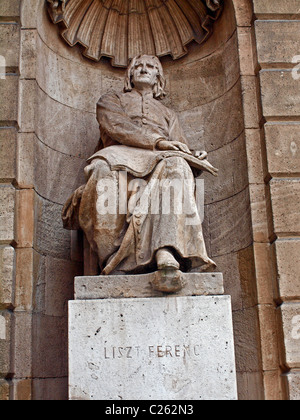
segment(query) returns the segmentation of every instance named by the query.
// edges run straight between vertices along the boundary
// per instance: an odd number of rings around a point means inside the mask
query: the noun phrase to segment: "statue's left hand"
[[[194,153],[193,153],[195,157],[201,160],[203,160],[207,158],[208,154],[206,151],[194,151]]]

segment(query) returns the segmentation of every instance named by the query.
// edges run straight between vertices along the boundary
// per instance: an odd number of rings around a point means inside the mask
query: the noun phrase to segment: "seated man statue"
[[[208,257],[203,236],[200,216],[195,197],[195,171],[207,171],[216,176],[217,171],[206,159],[207,154],[203,152],[191,153],[175,113],[162,104],[161,100],[165,95],[165,81],[161,64],[157,57],[142,55],[133,59],[126,73],[124,93],[108,93],[101,97],[97,105],[97,118],[100,126],[101,142],[98,152],[88,159],[88,165],[85,169],[87,184],[79,188],[67,202],[63,211],[64,227],[70,229],[82,229],[91,247],[98,256],[100,270],[102,275],[118,274],[137,274],[155,272],[159,274],[153,287],[162,291],[173,291],[181,288],[180,273],[199,266],[206,270],[215,267],[215,263]],[[170,204],[165,210],[163,201],[168,196]],[[166,188],[169,184],[175,186],[168,195]],[[184,185],[184,195],[180,190]]]

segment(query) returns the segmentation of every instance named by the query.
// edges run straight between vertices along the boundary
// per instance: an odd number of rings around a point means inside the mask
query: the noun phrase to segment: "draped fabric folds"
[[[46,0],[49,12],[53,22],[61,25],[61,35],[69,45],[81,44],[84,48],[83,55],[95,61],[99,61],[102,56],[112,58],[112,66],[126,67],[131,59],[140,54],[154,55],[159,57],[171,55],[173,59],[177,59],[188,53],[187,46],[193,40],[201,44],[211,35],[214,21],[219,17],[223,6],[223,0]]]

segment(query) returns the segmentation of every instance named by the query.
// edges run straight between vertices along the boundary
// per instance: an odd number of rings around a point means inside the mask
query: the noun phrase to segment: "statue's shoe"
[[[156,254],[156,258],[158,270],[179,270],[180,266],[180,265],[173,255],[168,249],[164,248],[159,250],[158,250]]]

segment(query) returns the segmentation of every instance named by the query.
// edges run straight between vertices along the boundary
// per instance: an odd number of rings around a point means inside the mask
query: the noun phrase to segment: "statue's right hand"
[[[178,150],[178,148],[169,141],[167,140],[161,139],[157,144],[157,149],[162,151],[167,150]]]
[[[158,150],[173,150],[180,151],[184,152],[188,154],[192,154],[187,145],[183,143],[176,141],[174,141],[162,140],[158,142],[157,147]]]

